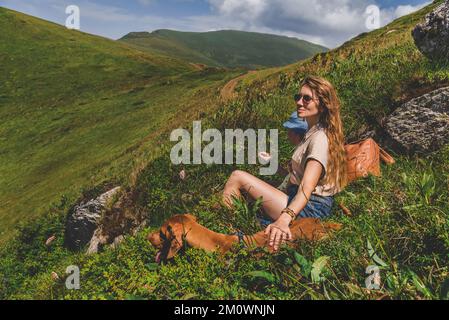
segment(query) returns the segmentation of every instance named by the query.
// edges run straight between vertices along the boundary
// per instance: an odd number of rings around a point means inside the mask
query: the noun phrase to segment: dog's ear
[[[162,240],[160,236],[160,230],[157,231],[152,233],[151,233],[147,236],[147,240],[155,247],[158,248],[162,247]]]
[[[293,238],[296,239],[302,239],[313,240],[318,230],[323,229],[318,219],[312,218],[303,218],[294,221],[290,229],[292,233]]]
[[[170,241],[171,241],[169,250],[166,258],[169,259],[173,258],[179,251],[183,246],[184,231],[184,227],[183,224],[177,223],[178,224],[169,225],[167,229],[170,234]]]
[[[342,228],[342,224],[326,222],[327,223],[320,223],[320,227],[316,229],[313,236],[313,240],[318,240],[327,239],[334,231],[338,231]]]

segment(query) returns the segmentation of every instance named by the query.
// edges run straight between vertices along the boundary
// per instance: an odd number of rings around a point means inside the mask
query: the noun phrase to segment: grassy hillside
[[[286,65],[312,56],[317,53],[327,51],[324,47],[305,41],[283,36],[230,30],[216,31],[201,33],[166,30],[158,30],[151,33],[145,32],[130,33],[120,40],[131,44],[145,51],[159,53],[183,59],[190,62],[223,67],[244,67],[252,69],[263,67],[269,67]]]
[[[201,223],[216,231],[229,233],[239,229],[249,233],[258,228],[252,223],[258,203],[242,203],[236,211],[228,212],[216,206],[225,182],[230,173],[237,168],[257,174],[258,168],[250,166],[186,166],[187,178],[183,182],[177,177],[181,167],[171,165],[169,158],[170,145],[163,145],[159,156],[141,171],[132,187],[138,198],[133,206],[145,210],[152,226],[134,237],[129,236],[117,250],[106,249],[103,253],[93,256],[71,253],[63,247],[64,218],[71,203],[62,201],[51,208],[47,215],[21,227],[17,237],[6,246],[0,255],[0,298],[103,299],[396,299],[449,299],[449,146],[426,156],[393,154],[398,162],[392,167],[382,166],[383,177],[370,177],[352,184],[337,196],[337,202],[343,202],[353,214],[348,217],[335,205],[332,220],[343,224],[343,230],[318,243],[298,242],[294,249],[285,248],[277,255],[244,250],[223,257],[190,248],[168,265],[154,265],[155,250],[144,240],[147,233],[157,228],[165,218],[174,214],[189,212],[198,216]],[[297,90],[303,76],[310,73],[326,76],[335,84],[342,99],[345,134],[357,136],[357,130],[376,128],[378,120],[409,98],[437,87],[449,85],[449,61],[430,62],[414,47],[410,31],[440,0],[417,13],[404,17],[381,29],[361,35],[335,50],[289,67],[266,70],[250,75],[240,84],[240,98],[220,106],[215,114],[204,119],[203,127],[228,128],[279,128],[295,107],[291,97]],[[66,267],[74,264],[81,268],[81,291],[67,291],[62,281],[53,281],[50,276],[53,270],[62,276]],[[379,264],[382,285],[380,290],[365,290],[366,267]],[[287,160],[292,154],[285,132],[281,130],[281,161]],[[45,241],[51,234],[58,237],[52,246],[46,248]],[[275,176],[268,180],[274,184],[279,183],[283,177]]]
[[[25,218],[35,217],[52,202],[59,200],[63,194],[69,198],[78,197],[80,189],[105,183],[126,180],[140,153],[146,160],[157,155],[158,140],[163,132],[175,127],[201,111],[206,112],[217,96],[216,89],[237,73],[216,69],[200,70],[183,61],[155,54],[144,53],[131,48],[125,44],[78,32],[10,10],[0,8],[0,119],[0,203],[0,240],[8,237],[13,226]]]

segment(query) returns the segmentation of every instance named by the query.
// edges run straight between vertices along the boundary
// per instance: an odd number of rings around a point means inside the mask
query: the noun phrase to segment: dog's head
[[[167,220],[158,231],[149,234],[147,238],[148,240],[158,251],[156,258],[157,263],[173,258],[184,245],[184,239],[187,232],[186,228],[191,221],[196,222],[196,217],[189,214],[183,215],[176,215]]]

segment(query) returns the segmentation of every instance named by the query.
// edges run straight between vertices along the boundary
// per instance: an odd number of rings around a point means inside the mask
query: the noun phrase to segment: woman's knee
[[[234,170],[231,175],[229,180],[235,182],[242,183],[244,181],[247,174],[246,172],[239,170]]]

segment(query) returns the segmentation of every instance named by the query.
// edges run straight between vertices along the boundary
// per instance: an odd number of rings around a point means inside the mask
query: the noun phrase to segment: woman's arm
[[[310,198],[313,191],[316,187],[323,171],[323,166],[318,160],[311,159],[307,162],[303,178],[300,184],[297,195],[288,207],[297,215],[305,208]],[[292,236],[289,226],[290,222],[293,220],[291,216],[285,213],[283,213],[276,222],[268,226],[264,234],[270,234],[270,246],[274,246],[275,252],[285,240],[291,240]]]
[[[323,171],[323,166],[318,160],[311,159],[307,162],[303,178],[300,184],[297,195],[293,200],[288,207],[295,212],[297,216],[306,206],[308,202],[320,179],[321,175]]]

